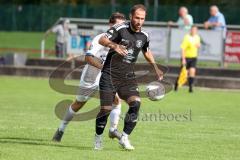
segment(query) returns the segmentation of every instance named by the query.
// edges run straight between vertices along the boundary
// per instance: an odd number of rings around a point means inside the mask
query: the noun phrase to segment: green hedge
[[[122,6],[118,6],[114,9],[109,5],[97,5],[79,5],[75,6],[67,5],[25,5],[21,6],[13,5],[0,5],[0,30],[6,30],[10,31],[14,30],[31,31],[43,31],[50,27],[59,17],[65,17],[88,18],[92,18],[107,19],[113,10],[119,11],[125,13],[127,17],[131,6],[127,5]],[[148,12],[147,19],[149,21],[157,20],[158,21],[163,21],[176,20],[178,16],[178,10],[179,6],[175,5],[176,6],[164,5],[160,5],[158,9],[158,13],[156,17],[153,16],[154,10],[152,6],[148,8]],[[209,6],[188,6],[190,14],[194,17],[194,23],[203,23],[209,16]],[[220,8],[226,18],[227,24],[240,24],[240,22],[237,16],[240,15],[240,10],[237,6],[232,8],[222,6]]]

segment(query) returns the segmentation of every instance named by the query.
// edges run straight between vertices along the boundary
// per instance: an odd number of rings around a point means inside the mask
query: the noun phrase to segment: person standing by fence
[[[48,30],[44,36],[44,39],[46,39],[46,38],[51,32],[56,34],[55,47],[55,51],[56,57],[61,58],[62,58],[66,55],[67,49],[68,36],[70,35],[69,30],[69,23],[70,23],[69,19],[67,19],[63,21],[59,24],[55,26],[54,26]]]
[[[190,30],[192,25],[193,25],[193,17],[188,13],[188,9],[185,7],[183,6],[179,8],[179,17],[176,23],[176,24],[180,29],[189,30]],[[174,24],[171,20],[169,23],[168,21],[168,25],[170,26]]]
[[[210,14],[211,16],[204,24],[205,29],[207,29],[211,28],[213,30],[217,30],[221,31],[222,29],[223,33],[223,37],[225,38],[226,34],[226,23],[224,15],[220,12],[217,6],[214,5],[210,7]]]

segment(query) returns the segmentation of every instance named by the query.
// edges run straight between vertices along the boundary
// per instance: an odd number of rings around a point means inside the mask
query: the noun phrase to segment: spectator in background
[[[224,32],[224,38],[226,34],[226,24],[224,16],[219,10],[217,6],[214,5],[210,7],[210,14],[211,16],[204,24],[205,29],[207,29],[211,28],[213,30],[223,30]]]
[[[193,24],[193,19],[191,15],[189,13],[188,15],[188,10],[187,8],[183,6],[184,7],[180,7],[179,10],[179,17],[176,23],[180,29],[190,30]],[[169,24],[169,25],[173,25],[174,23],[170,21]]]
[[[55,49],[56,57],[61,58],[63,58],[66,54],[67,50],[67,46],[68,36],[70,35],[69,30],[69,23],[70,23],[69,19],[67,19],[63,21],[59,24],[55,26],[54,26],[47,31],[44,37],[45,39],[51,32],[56,34],[55,47]]]

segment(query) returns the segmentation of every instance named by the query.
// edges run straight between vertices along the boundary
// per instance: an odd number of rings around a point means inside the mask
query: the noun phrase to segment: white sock
[[[124,131],[122,134],[124,137],[128,137],[128,133],[127,135]]]
[[[115,105],[113,104],[112,106],[113,108],[111,112],[110,113],[110,130],[111,132],[115,130],[115,128],[116,130],[119,122],[121,111],[121,104]]]
[[[101,135],[98,135],[96,132],[95,135],[97,137],[102,137],[102,133]]]
[[[69,105],[69,110],[68,108],[63,119],[59,127],[59,130],[63,132],[64,132],[64,131],[68,124],[72,119],[74,117],[74,113],[75,114],[77,113],[71,109],[73,108],[70,106]]]

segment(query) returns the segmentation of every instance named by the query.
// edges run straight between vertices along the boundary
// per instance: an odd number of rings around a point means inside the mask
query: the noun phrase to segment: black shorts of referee
[[[186,69],[195,68],[196,68],[197,64],[197,58],[186,58]]]

